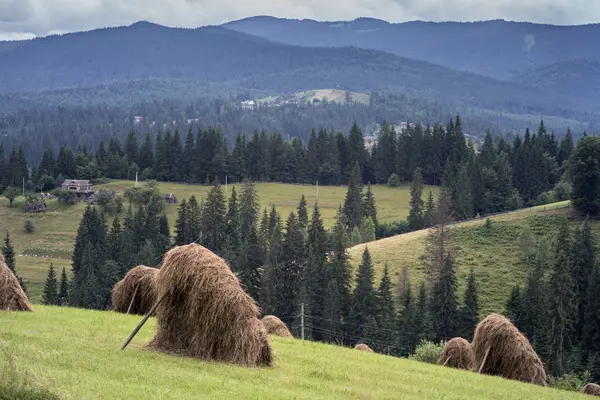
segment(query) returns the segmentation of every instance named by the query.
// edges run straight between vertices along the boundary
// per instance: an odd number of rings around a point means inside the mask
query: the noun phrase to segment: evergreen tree
[[[457,304],[456,291],[457,283],[453,257],[448,253],[445,258],[438,278],[433,287],[431,301],[431,311],[433,326],[433,331],[436,341],[447,340],[451,339],[456,333],[458,327],[457,324]]]
[[[466,165],[462,164],[459,168],[454,183],[452,197],[452,208],[457,219],[462,220],[473,217],[473,202],[471,190],[471,184],[469,180],[469,176],[467,170]]]
[[[396,344],[398,355],[405,357],[411,354],[418,343],[418,333],[416,330],[415,318],[417,317],[415,307],[414,307],[411,287],[410,283],[407,287],[401,300],[402,304],[402,309],[398,318],[398,331],[399,333]]]
[[[183,199],[180,204],[178,211],[178,216],[176,222],[176,232],[175,245],[179,246],[187,244],[187,239],[186,234],[188,230],[188,226],[189,221],[188,216],[188,209],[187,200]]]
[[[352,319],[353,328],[351,333],[355,337],[363,338],[364,328],[370,317],[375,314],[375,304],[374,275],[373,266],[368,247],[365,246],[361,263],[358,268],[356,278],[356,285],[353,294]]]
[[[203,238],[203,245],[220,256],[225,242],[227,226],[226,214],[227,213],[224,194],[220,185],[216,184],[207,195],[206,200],[202,209],[201,222]]]
[[[355,227],[359,227],[363,217],[363,205],[362,182],[361,170],[357,162],[353,167],[344,203],[344,207],[343,209],[347,219],[349,231],[352,231]]]
[[[423,183],[421,169],[417,168],[414,173],[410,188],[410,194],[411,198],[410,203],[410,209],[407,221],[411,230],[418,230],[424,228],[423,213],[423,208],[424,204],[422,199]]]
[[[149,133],[145,136],[144,142],[140,148],[139,161],[139,169],[143,172],[148,169],[151,170],[154,166],[155,161],[154,158],[154,150],[153,146],[152,139]]]
[[[119,261],[119,257],[121,253],[121,226],[119,218],[115,217],[112,224],[111,229],[108,235],[108,257],[115,261]]]
[[[310,224],[308,230],[307,240],[308,252],[306,272],[304,279],[307,295],[307,307],[305,307],[305,312],[312,317],[311,323],[316,330],[312,335],[315,340],[322,340],[322,333],[318,332],[323,330],[323,300],[325,296],[326,287],[329,281],[329,275],[327,269],[327,262],[326,233],[318,204],[315,203]]]
[[[575,209],[585,214],[596,215],[600,212],[600,163],[596,160],[600,160],[600,137],[587,136],[580,139],[571,157],[570,163],[570,172],[573,186],[571,198],[573,206]]]
[[[367,243],[372,242],[376,240],[376,230],[375,225],[370,217],[364,217],[360,227],[360,236],[361,242]]]
[[[544,304],[544,299],[542,298],[544,286],[543,278],[544,272],[544,267],[536,260],[536,264],[530,269],[521,298],[521,309],[520,313],[521,329],[531,342],[536,342],[541,332],[542,317],[545,311]]]
[[[366,158],[367,154],[365,149],[363,133],[361,129],[360,129],[355,121],[348,135],[347,146],[348,144],[348,165],[358,167],[362,177],[366,163]],[[353,179],[351,176],[351,180]]]
[[[58,295],[58,304],[62,306],[67,305],[69,302],[68,283],[68,281],[66,273],[66,269],[63,267],[62,271],[61,276]]]
[[[575,283],[572,276],[571,239],[567,221],[563,219],[557,236],[555,249],[554,266],[550,276],[549,287],[550,297],[549,312],[550,328],[548,332],[550,345],[550,356],[548,360],[549,370],[557,377],[567,372],[567,363],[569,352],[572,347],[572,340],[578,313],[575,295]]]
[[[522,301],[521,286],[515,286],[512,290],[509,298],[505,306],[506,310],[505,312],[508,319],[509,318],[516,327],[522,330],[523,326],[522,321],[522,312],[523,308],[522,305]]]
[[[343,340],[343,325],[342,321],[343,315],[343,302],[342,297],[339,291],[340,286],[335,279],[331,279],[327,286],[323,309],[323,340],[332,343],[341,343]]]
[[[385,264],[383,274],[378,288],[376,294],[376,322],[377,332],[375,336],[375,340],[379,351],[390,355],[394,349],[389,346],[394,343],[396,315],[393,294],[392,282],[389,273],[389,269],[387,264]]]
[[[235,264],[241,280],[246,290],[251,297],[258,299],[261,286],[261,269],[263,265],[262,258],[262,254],[258,237],[256,230],[252,229],[242,242],[242,246],[239,253]]]
[[[582,346],[586,351],[584,357],[584,361],[590,365],[590,370],[594,381],[600,380],[600,267],[595,265],[592,271],[588,287],[587,306],[585,314],[585,322],[582,339]]]
[[[429,233],[426,240],[424,257],[426,282],[428,285],[428,290],[431,290],[439,275],[448,255],[455,258],[456,249],[454,241],[454,233],[450,224],[452,220],[451,203],[449,190],[442,188],[438,197],[434,219],[434,226],[429,229]]]
[[[578,307],[578,316],[575,331],[575,342],[578,343],[581,337],[585,323],[585,316],[587,304],[588,284],[590,276],[596,263],[596,244],[588,220],[586,220],[582,228],[576,230],[572,248],[573,272],[573,277],[575,285],[575,296]]]
[[[417,301],[416,306],[416,310],[414,323],[416,336],[420,339],[430,339],[432,335],[431,332],[432,328],[432,324],[429,311],[429,300],[426,291],[425,282],[421,281],[419,288],[419,292]],[[411,353],[415,349],[410,349]]]
[[[345,319],[350,317],[351,292],[352,268],[349,262],[349,257],[347,251],[349,240],[347,233],[345,215],[339,207],[336,217],[336,222],[333,228],[330,240],[330,246],[329,269],[331,278],[338,286],[337,290],[340,300],[341,314]]]
[[[14,249],[12,245],[12,240],[8,231],[7,230],[4,240],[4,244],[2,248],[2,252],[6,264],[12,273],[16,275],[15,266],[16,262]]]
[[[304,194],[303,194],[297,209],[299,223],[302,229],[307,229],[308,225],[308,218],[307,203]]]
[[[269,246],[267,260],[261,282],[261,290],[259,295],[261,307],[265,314],[272,314],[277,312],[277,305],[280,297],[279,285],[282,283],[278,280],[283,274],[282,270],[283,256],[283,234],[281,224],[277,217],[270,228]]]
[[[378,224],[377,215],[377,210],[374,196],[370,185],[369,183],[367,190],[364,200],[363,209],[363,213],[365,217],[370,217],[376,229]]]
[[[239,248],[241,244],[239,212],[237,194],[235,186],[232,189],[231,195],[229,200],[226,218],[225,243],[226,248],[225,251],[225,258],[231,261],[237,257]]]
[[[256,226],[258,221],[259,206],[258,197],[254,184],[248,180],[244,185],[239,204],[240,226],[240,232],[241,238],[246,238],[252,230],[256,230]]]
[[[470,341],[472,340],[473,334],[478,321],[479,306],[477,289],[477,285],[473,268],[471,268],[469,274],[465,291],[464,300],[460,310],[460,332],[462,337]]]
[[[429,228],[433,226],[435,218],[435,203],[433,195],[431,191],[429,191],[429,193],[427,201],[425,207],[425,211],[423,215],[423,224],[425,228]]]
[[[53,264],[51,263],[45,283],[42,295],[42,304],[47,305],[59,305],[58,295],[57,290],[57,282],[56,275],[54,269]]]
[[[202,239],[202,227],[201,223],[202,211],[202,205],[199,203],[194,195],[192,195],[189,200],[187,206],[187,212],[184,238],[185,236],[185,244],[196,243]]]

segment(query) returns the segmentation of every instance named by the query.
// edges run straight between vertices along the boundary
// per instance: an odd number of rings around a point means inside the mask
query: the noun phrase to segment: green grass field
[[[563,216],[569,216],[572,212],[571,208],[566,208],[568,201],[547,206],[536,207],[490,218],[493,222],[490,232],[484,226],[485,219],[476,220],[458,224],[455,229],[455,236],[459,251],[457,262],[459,289],[459,296],[461,300],[469,269],[473,266],[479,286],[481,315],[502,311],[512,288],[526,279],[527,267],[521,257],[521,252],[518,245],[518,238],[523,228],[528,227],[538,239],[546,234],[552,235],[557,231],[559,219]],[[409,275],[414,289],[423,278],[423,264],[420,258],[424,252],[427,229],[356,246],[348,250],[355,268],[360,262],[365,246],[369,248],[374,264],[378,280],[387,262],[393,280],[397,283],[404,265],[408,265]],[[600,223],[593,223],[593,228],[600,239]],[[576,218],[572,223],[573,227],[581,223]]]
[[[352,399],[511,400],[556,400],[587,398],[577,393],[568,392],[406,360],[301,340],[270,338],[275,354],[275,365],[269,368],[247,369],[231,365],[167,355],[143,348],[154,333],[154,322],[151,318],[124,352],[118,349],[141,318],[114,313],[65,308],[36,306],[33,313],[0,312],[0,376],[6,376],[10,362],[22,374],[64,399],[218,399]]]
[[[52,261],[56,267],[70,266],[70,259],[78,226],[86,204],[80,203],[71,207],[60,206],[56,200],[47,201],[48,211],[43,214],[24,214],[23,209],[25,200],[21,197],[15,200],[12,208],[8,208],[8,200],[0,197],[0,235],[9,230],[16,251],[19,255],[17,259],[17,271],[26,281],[33,302],[39,301],[48,267]],[[284,221],[291,211],[295,211],[303,193],[306,198],[310,213],[317,198],[317,190],[315,186],[272,183],[257,183],[256,188],[260,198],[261,210],[275,205]],[[383,221],[390,221],[407,218],[409,206],[409,186],[394,188],[383,186],[372,186],[378,210],[378,218]],[[338,206],[343,203],[346,191],[345,186],[319,186],[318,191],[318,202],[327,228],[333,225]],[[159,187],[162,193],[174,193],[180,201],[193,195],[199,198],[204,197],[211,187],[201,185],[160,183]],[[115,181],[97,188],[113,189],[122,195],[127,188],[135,186],[133,181]],[[167,210],[170,226],[174,229],[178,209],[178,205],[168,205]],[[24,220],[31,217],[38,229],[32,234],[25,234],[23,230]],[[239,194],[242,189],[242,184],[228,185],[228,198],[234,185]],[[431,190],[437,195],[438,187],[425,187],[425,193]]]

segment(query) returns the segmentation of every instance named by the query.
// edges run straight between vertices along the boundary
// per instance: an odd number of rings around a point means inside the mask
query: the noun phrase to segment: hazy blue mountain
[[[596,108],[583,99],[566,97],[561,93],[511,82],[505,82],[379,51],[352,47],[330,48],[292,46],[220,27],[189,29],[169,28],[145,22],[140,22],[127,27],[110,28],[31,40],[13,43],[0,53],[0,91],[8,102],[15,93],[28,93],[18,98],[36,98],[43,101],[39,91],[62,91],[66,97],[80,91],[87,91],[87,102],[94,102],[96,92],[101,100],[110,99],[110,91],[117,87],[131,93],[131,101],[186,97],[186,91],[195,92],[200,88],[223,95],[229,92],[268,93],[275,94],[330,87],[360,92],[382,91],[407,93],[424,99],[454,103],[458,106],[490,110],[506,114],[526,114],[554,116],[585,121]],[[363,19],[358,22],[360,26],[369,29],[381,25],[380,21]]]
[[[539,68],[527,70],[515,75],[513,79],[518,82],[539,88],[550,89],[556,92],[563,93],[571,93],[582,98],[591,103],[595,103],[596,107],[600,106],[600,59],[597,58],[593,59],[580,59],[564,61],[555,63]]]
[[[573,59],[594,57],[598,55],[598,44],[600,40],[600,24],[576,26],[558,26],[498,20],[479,22],[447,22],[439,23],[418,21],[393,24],[381,20],[362,18],[352,21],[319,22],[312,20],[296,20],[267,17],[254,17],[228,23],[222,26],[238,31],[289,44],[311,46],[339,47],[348,45],[384,51],[410,58],[421,60],[500,79],[505,79],[522,70]]]

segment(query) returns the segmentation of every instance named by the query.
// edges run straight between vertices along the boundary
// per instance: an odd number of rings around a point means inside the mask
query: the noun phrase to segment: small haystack
[[[278,336],[284,337],[293,338],[293,336],[284,322],[277,317],[272,315],[268,315],[262,318],[262,322],[266,329],[268,334],[272,334]]]
[[[364,352],[372,353],[374,352],[368,345],[360,343],[361,344],[357,344],[354,349],[357,350]]]
[[[479,372],[490,375],[498,375],[506,378],[545,386],[547,378],[543,363],[525,336],[504,316],[496,314],[491,314],[478,324],[475,331],[472,347],[476,361],[476,367]]]
[[[11,311],[32,311],[31,305],[18,280],[6,264],[3,254],[0,251],[0,310]]]
[[[267,332],[263,324],[257,317],[260,311],[254,300],[244,291],[239,280],[232,272],[224,260],[200,245],[191,244],[173,248],[165,256],[163,264],[157,278],[157,293],[160,303],[156,309],[157,331],[148,346],[160,350],[205,359],[229,362],[245,366],[271,365],[273,360]]]
[[[472,370],[475,364],[475,360],[471,344],[467,340],[460,338],[454,338],[448,341],[444,347],[443,351],[436,364],[454,368],[468,370]]]
[[[592,383],[588,383],[581,389],[581,393],[582,393],[594,396],[600,396],[600,385]]]
[[[156,300],[156,279],[159,269],[143,266],[137,266],[129,271],[112,289],[112,308],[114,312],[137,314],[143,315],[148,312]]]

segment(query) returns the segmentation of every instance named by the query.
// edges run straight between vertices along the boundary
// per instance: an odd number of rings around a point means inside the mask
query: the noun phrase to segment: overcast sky
[[[452,20],[468,21],[494,19],[501,19],[560,24],[582,24],[600,21],[600,0],[0,0],[0,40],[18,39],[111,26],[127,25],[140,20],[145,20],[169,26],[192,27],[221,23],[254,15],[268,15],[290,18],[308,18],[320,20],[345,20],[363,16],[379,18],[394,22],[413,20],[443,21]]]

